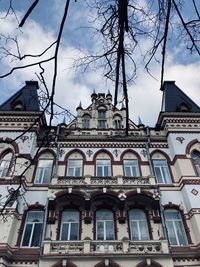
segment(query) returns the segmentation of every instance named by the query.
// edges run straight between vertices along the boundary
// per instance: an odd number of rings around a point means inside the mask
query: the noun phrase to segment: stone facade
[[[35,98],[37,94],[37,82],[30,81],[22,89],[0,106],[0,206],[1,210],[0,225],[0,267],[23,266],[62,267],[102,267],[106,266],[115,267],[157,267],[200,266],[200,108],[172,82],[165,82],[163,86],[163,105],[155,127],[144,126],[140,121],[138,126],[129,119],[128,137],[125,130],[126,114],[124,106],[118,109],[113,106],[111,93],[97,95],[94,91],[91,97],[91,105],[83,110],[81,103],[77,108],[77,117],[68,126],[64,123],[49,128]],[[168,103],[171,99],[174,93],[173,101]],[[30,101],[34,95],[34,102]]]

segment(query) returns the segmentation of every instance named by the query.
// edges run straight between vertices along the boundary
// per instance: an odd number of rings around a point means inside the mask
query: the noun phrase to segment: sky
[[[76,115],[76,108],[81,101],[83,109],[90,105],[90,96],[94,89],[97,93],[110,91],[114,96],[114,84],[102,76],[102,70],[100,67],[90,68],[84,71],[73,68],[74,64],[74,60],[91,50],[95,50],[99,43],[98,39],[91,28],[98,24],[94,19],[95,14],[86,5],[86,1],[76,0],[78,1],[71,0],[69,11],[60,45],[58,63],[58,74],[56,88],[55,102]],[[18,23],[15,16],[10,13],[5,20],[5,15],[8,9],[9,0],[0,0],[0,45],[5,44],[4,36],[17,37],[21,54],[39,54],[51,43],[55,41],[63,11],[65,0],[41,0],[28,19],[22,29],[17,28]],[[131,119],[138,125],[138,116],[142,120],[143,124],[151,126],[155,125],[161,108],[162,93],[160,90],[160,65],[155,62],[151,64],[151,72],[153,77],[146,72],[142,64],[138,64],[137,73],[137,77],[132,84],[128,87],[130,120]],[[177,86],[183,90],[194,102],[200,105],[200,62],[199,57],[190,54],[184,50],[183,44],[179,42],[175,42],[176,36],[176,29],[173,29],[173,33],[168,37],[175,40],[169,42],[169,49],[167,53],[164,80],[174,80]],[[0,104],[2,103],[24,85],[26,80],[37,80],[36,74],[41,70],[37,67],[14,71],[10,76],[0,79],[0,86],[1,90],[0,99]],[[1,58],[0,71],[0,76],[7,72],[13,67],[17,65],[23,65],[31,59],[26,59],[22,62],[19,62],[12,57]],[[30,5],[34,1],[20,0],[13,0],[13,6],[19,21],[22,18]],[[53,68],[52,62],[44,65],[45,69],[45,78],[48,86],[51,87]],[[11,52],[16,53],[16,47],[12,41],[7,41],[6,46]],[[186,0],[187,17],[192,17],[192,11]],[[144,40],[140,49],[147,49],[149,44]],[[134,55],[138,61],[142,58],[140,54]],[[48,55],[52,56],[53,50],[49,50]],[[55,122],[63,119],[62,115]],[[0,50],[1,56],[3,51],[1,45]],[[141,1],[145,6],[145,0]]]

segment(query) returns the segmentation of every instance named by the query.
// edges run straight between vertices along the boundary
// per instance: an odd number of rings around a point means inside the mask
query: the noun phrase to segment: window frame
[[[97,128],[100,129],[106,129],[106,110],[104,109],[99,109],[98,112],[98,123]]]
[[[60,227],[60,231],[59,240],[63,241],[67,241],[80,240],[80,217],[81,219],[80,211],[79,211],[76,209],[66,209],[68,210],[63,210],[61,216]],[[78,219],[74,221],[73,222],[68,220],[64,221],[63,219],[64,215],[64,213],[69,213],[72,212],[78,215]],[[71,238],[72,232],[72,225],[76,225],[77,227],[77,239],[73,239]],[[62,238],[63,234],[63,228],[64,224],[67,225],[67,239]]]
[[[134,241],[143,241],[150,240],[150,236],[149,229],[148,220],[145,211],[141,209],[137,208],[132,208],[134,209],[129,210],[129,223],[130,235],[130,239]],[[142,214],[143,218],[134,218],[134,213],[137,213],[135,212],[140,212]],[[133,223],[135,224],[136,222],[136,231],[138,238],[134,238],[134,234]],[[144,237],[142,237],[142,223],[144,227],[145,225],[145,232],[146,236]],[[147,235],[147,239],[146,237]]]
[[[115,240],[115,228],[114,215],[112,210],[106,209],[100,209],[96,211],[95,218],[96,218],[95,222],[95,226],[96,230],[95,237],[96,240],[103,240],[101,241],[110,240]],[[98,215],[99,216],[101,212],[103,213],[108,212],[111,217],[113,218],[107,219],[103,219],[105,218],[98,219]],[[102,224],[103,222],[103,239],[100,239],[99,236],[98,225]],[[109,228],[109,223],[111,223],[111,227],[112,233],[108,230],[111,230],[107,228]],[[111,234],[112,234],[112,238],[110,239],[108,235]],[[104,214],[102,214],[100,215],[104,216]]]
[[[160,184],[170,184],[172,183],[172,179],[170,171],[167,160],[165,159],[153,159],[153,166],[156,179],[157,183]],[[158,180],[158,176],[155,174],[157,173],[156,168],[160,169],[159,170],[159,172],[161,176],[162,181],[160,181]],[[160,165],[155,166],[155,162],[157,162],[155,161],[164,163],[163,166],[158,166]],[[166,178],[165,176],[166,174]]]
[[[139,177],[140,175],[140,173],[138,161],[137,159],[124,159],[123,162],[124,172],[124,176],[127,177]],[[132,161],[136,163],[137,164],[130,165],[132,164],[127,164],[126,166],[126,162],[130,162]],[[130,175],[127,175],[127,172],[126,168],[129,168]],[[134,175],[133,171],[134,173],[133,169],[135,169],[135,171],[136,175]]]
[[[52,178],[52,175],[54,163],[54,159],[50,159],[43,158],[39,159],[38,159],[35,175],[34,180],[34,184],[40,185],[49,184]],[[45,167],[39,166],[41,162],[45,162],[43,161],[51,161],[51,166]],[[49,173],[48,182],[43,182],[45,178],[45,170],[46,170],[49,169]],[[42,175],[39,173],[42,172]]]
[[[188,239],[183,221],[183,219],[180,211],[176,209],[165,209],[164,212],[165,219],[167,231],[168,234],[167,234],[169,241],[170,245],[173,246],[177,246],[175,247],[182,246],[188,246]],[[176,217],[180,217],[178,219],[174,218],[172,219],[168,219],[167,217],[167,213],[171,213],[169,212],[179,215]],[[170,239],[170,234],[172,234],[172,228],[175,235],[173,236],[174,240],[175,238],[176,244],[172,244],[172,242]],[[183,244],[181,244],[181,241],[178,232],[182,234],[181,238],[183,239],[185,243]],[[179,224],[180,225],[177,228],[177,221]],[[171,225],[169,225],[169,222],[171,222]],[[179,230],[178,229],[180,226]]]
[[[75,159],[71,158],[70,160],[70,157],[67,161],[67,168],[66,175],[69,177],[79,177],[83,176],[83,159]],[[70,162],[71,162],[75,161],[73,162],[77,161],[78,162],[79,160],[80,164],[80,165],[77,166],[72,164],[70,167]],[[80,168],[79,175],[76,175],[76,172],[78,168]],[[72,169],[73,174],[71,176],[69,173],[69,169]]]
[[[111,159],[105,158],[107,159],[97,158],[96,161],[96,176],[101,177],[108,177],[112,176],[112,170],[111,163]],[[99,165],[100,161],[107,161],[110,163],[108,164],[100,164]],[[108,175],[105,175],[106,169],[105,171],[106,166],[108,169]],[[99,170],[101,167],[101,174],[99,174]]]
[[[5,152],[2,156],[0,160],[0,178],[7,177],[8,175],[9,170],[13,155],[14,154],[10,151],[6,151],[8,152]],[[10,154],[10,158],[8,159],[5,158],[9,156]]]
[[[43,229],[44,221],[44,211],[40,210],[31,210],[27,211],[24,224],[22,237],[21,242],[21,243],[20,247],[27,248],[36,248],[40,247],[41,242],[42,238]],[[38,222],[34,222],[28,221],[28,216],[32,213],[42,213],[43,217],[42,221]],[[33,241],[34,231],[37,233],[38,232],[37,228],[35,231],[36,225],[40,224],[41,226],[41,230],[39,238],[38,244],[37,246],[33,246],[31,245]],[[23,245],[24,241],[25,241],[24,239],[26,232],[26,231],[28,227],[27,225],[32,225],[31,228],[28,244],[29,245]]]

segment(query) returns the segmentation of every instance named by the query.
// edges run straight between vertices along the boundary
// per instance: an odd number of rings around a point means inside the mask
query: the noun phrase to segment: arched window
[[[4,155],[1,159],[0,164],[0,177],[4,177],[7,176],[8,172],[8,171],[12,157],[12,153],[10,152],[9,152],[5,154]]]
[[[83,116],[82,119],[82,127],[88,129],[90,128],[90,116],[87,114]]]
[[[192,158],[198,174],[200,177],[200,152],[196,150],[195,149],[192,153]]]
[[[80,215],[79,211],[75,210],[66,210],[62,212],[61,224],[60,239],[61,240],[78,240],[79,238],[79,227]]]
[[[129,220],[130,226],[131,240],[149,240],[149,232],[148,228],[147,219],[145,214],[143,210],[137,209],[133,209],[129,211]]]
[[[109,210],[100,210],[96,211],[96,239],[99,240],[114,240],[114,227],[113,212]]]
[[[26,215],[25,227],[24,228],[21,246],[24,247],[39,247],[40,245],[42,235],[43,227],[44,212],[42,211],[28,211]]]
[[[168,234],[169,241],[172,246],[187,246],[188,242],[187,241],[186,235],[180,212],[181,211],[179,211],[175,209],[167,209],[169,210],[165,210],[164,214],[165,214],[166,225]]]

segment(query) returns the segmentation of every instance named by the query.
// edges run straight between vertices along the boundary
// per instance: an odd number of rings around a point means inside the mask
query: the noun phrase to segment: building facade
[[[85,109],[80,104],[77,108],[77,116],[68,126],[64,123],[51,127],[47,126],[44,115],[40,110],[37,92],[38,87],[37,82],[27,80],[26,85],[0,106],[0,207],[1,211],[0,224],[0,266],[4,266],[77,267],[194,267],[200,266],[200,108],[171,81],[165,82],[162,89],[163,93],[162,107],[155,127],[144,126],[140,120],[138,125],[129,120],[128,136],[125,133],[126,112],[123,104],[120,110],[113,106],[110,91],[106,94],[93,92],[91,96],[91,105]]]

